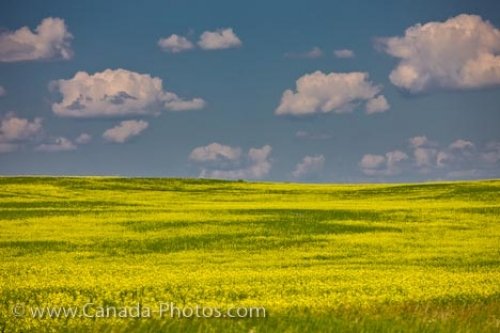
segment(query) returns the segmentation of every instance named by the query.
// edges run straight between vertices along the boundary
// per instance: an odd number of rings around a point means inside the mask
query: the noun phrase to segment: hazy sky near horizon
[[[144,1],[6,1],[0,3],[0,174],[99,175],[233,178],[312,182],[379,182],[500,178],[500,4],[499,0],[381,1]]]

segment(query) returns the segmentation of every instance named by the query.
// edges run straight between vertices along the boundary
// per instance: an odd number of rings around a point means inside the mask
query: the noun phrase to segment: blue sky
[[[0,4],[0,174],[101,175],[236,178],[315,182],[350,182],[411,181],[500,177],[500,3],[496,1],[242,1],[149,1],[141,5],[131,1],[5,1]],[[180,39],[187,41],[183,50],[178,50]]]

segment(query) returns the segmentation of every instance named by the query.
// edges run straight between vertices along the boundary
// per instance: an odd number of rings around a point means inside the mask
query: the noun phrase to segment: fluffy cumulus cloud
[[[161,38],[158,42],[158,44],[162,50],[172,53],[177,53],[186,51],[190,50],[194,48],[194,44],[186,38],[175,34],[173,34],[166,38]]]
[[[210,50],[225,49],[237,47],[241,47],[242,43],[238,36],[234,32],[232,28],[227,28],[223,29],[219,29],[215,31],[206,31],[201,34],[198,43],[199,47],[205,50]]]
[[[77,144],[84,144],[90,142],[91,135],[84,133],[77,137],[74,142],[64,137],[48,137],[44,131],[42,119],[38,118],[31,119],[19,117],[13,113],[9,113],[5,116],[0,118],[0,153],[8,153],[16,151],[29,146],[34,146],[35,151],[46,152],[52,152],[69,151],[77,149]]]
[[[385,162],[385,157],[381,155],[369,154],[365,154],[362,158],[360,162],[360,166],[364,169],[376,169],[382,166]]]
[[[384,96],[380,95],[367,101],[365,108],[367,114],[380,113],[389,110],[390,106],[388,102]]]
[[[290,58],[299,58],[314,59],[319,58],[323,56],[323,51],[318,47],[314,47],[310,50],[305,52],[300,53],[290,52],[285,54],[285,57]]]
[[[425,136],[423,135],[421,136],[416,136],[409,139],[410,146],[414,147],[415,148],[427,146],[433,146],[436,144],[432,142]]]
[[[30,141],[34,141],[40,138],[43,132],[42,118],[36,118],[32,120],[25,118],[18,117],[14,113],[10,113],[0,119],[0,143],[4,144],[4,150],[8,150],[12,151],[18,144]],[[6,147],[10,147],[12,149],[7,149]]]
[[[492,166],[496,166],[500,161],[500,141],[494,141],[488,143],[483,151],[482,152],[481,151],[479,156],[481,161],[483,161],[489,165]]]
[[[242,152],[241,148],[236,147],[236,148],[230,146],[224,145],[217,143],[208,144],[210,145],[195,148],[191,153],[189,157],[192,160],[198,162],[210,162],[227,160],[230,161],[235,161],[240,159]]]
[[[0,86],[0,97],[4,96],[5,94],[6,96],[6,91],[4,87],[2,86]]]
[[[381,87],[372,83],[369,79],[368,74],[360,72],[340,73],[333,73],[326,74],[320,71],[317,71],[311,74],[307,74],[299,78],[296,82],[296,91],[286,90],[283,94],[279,105],[275,112],[278,115],[285,115],[302,116],[320,113],[338,113],[351,112],[360,104],[365,103],[365,108],[367,113],[381,112],[388,110],[389,106],[384,97],[380,95]]]
[[[434,173],[438,173],[444,178],[461,178],[476,177],[492,175],[491,170],[498,168],[497,164],[500,160],[500,145],[498,150],[492,149],[495,143],[490,143],[482,147],[477,147],[473,142],[463,139],[458,139],[452,142],[447,146],[443,146],[435,142],[428,140],[425,136],[410,138],[410,146],[413,150],[414,164],[418,172],[426,174]]]
[[[199,109],[203,108],[205,104],[204,100],[200,98],[185,100],[172,92],[164,91],[161,79],[147,74],[141,74],[123,69],[107,70],[93,74],[78,71],[72,79],[53,81],[50,86],[52,90],[56,91],[62,96],[62,100],[51,105],[54,113],[60,116],[81,118],[126,116],[135,115],[158,115],[162,110],[181,111]]]
[[[258,148],[250,148],[246,154],[243,154],[241,148],[224,145],[217,143],[213,143],[206,146],[194,148],[189,157],[191,161],[198,165],[201,169],[199,176],[205,178],[242,179],[259,179],[264,177],[270,172],[272,165],[270,158],[272,148],[268,145]]]
[[[368,154],[364,155],[359,164],[363,174],[371,176],[394,176],[404,172],[415,172],[428,178],[439,179],[461,179],[475,177],[500,177],[500,142],[491,142],[479,147],[471,141],[463,139],[458,139],[446,145],[433,141],[422,135],[410,138],[408,148],[406,152],[398,150],[381,155]]]
[[[414,149],[413,153],[417,167],[422,168],[422,172],[423,171],[427,168],[432,167],[437,159],[438,153],[440,152],[436,149],[432,148],[424,148],[420,147]]]
[[[35,150],[41,152],[47,152],[51,153],[55,152],[70,151],[75,150],[78,148],[77,147],[73,142],[68,139],[64,137],[58,137],[48,142],[50,143],[44,143],[36,147]]]
[[[367,154],[363,156],[359,164],[360,167],[365,175],[374,176],[390,176],[399,174],[401,171],[401,165],[403,161],[408,160],[408,155],[402,151],[396,150],[394,151],[388,152],[384,155]]]
[[[439,143],[430,140],[425,136],[421,136],[416,136],[409,139],[409,144],[414,160],[414,162],[419,171],[423,173],[426,173],[432,170],[435,166],[443,167],[445,163],[451,160],[452,156],[449,152],[439,148]],[[454,143],[450,144],[450,147],[457,145],[455,141]],[[457,140],[457,142],[463,141],[465,140]]]
[[[500,31],[487,21],[483,20],[480,16],[463,14],[449,19],[443,22],[431,22],[424,24],[417,24],[407,29],[404,36],[379,39],[379,43],[384,52],[401,60],[390,75],[390,79],[393,84],[412,93],[424,92],[433,89],[462,89],[477,88],[500,84]]]
[[[301,178],[314,175],[318,175],[323,169],[325,161],[325,157],[322,155],[318,155],[314,156],[305,156],[302,161],[298,163],[292,173],[293,177],[297,178]]]
[[[338,49],[340,50],[335,50],[334,53],[335,57],[340,58],[351,58],[355,57],[355,53],[351,50],[347,49]]]
[[[91,142],[92,140],[92,136],[90,134],[86,133],[81,133],[75,140],[75,142],[78,144],[87,144]]]
[[[149,126],[148,122],[140,120],[129,120],[120,122],[117,126],[112,128],[108,129],[103,133],[103,137],[106,141],[116,143],[123,143],[138,135],[145,130]]]
[[[23,27],[15,31],[7,31],[0,34],[0,61],[5,62],[27,61],[49,59],[70,59],[73,54],[71,47],[72,36],[63,20],[59,18],[50,18],[46,18],[32,31],[27,27]]]
[[[475,146],[471,141],[460,139],[458,139],[449,145],[449,148],[455,150],[461,150],[474,149],[475,147]]]

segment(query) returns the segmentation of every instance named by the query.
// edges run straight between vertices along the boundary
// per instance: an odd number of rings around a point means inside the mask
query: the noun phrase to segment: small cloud
[[[0,143],[11,143],[31,141],[35,140],[40,137],[43,131],[42,120],[41,118],[36,118],[30,121],[29,119],[17,117],[14,113],[9,113],[4,117],[0,119]]]
[[[300,59],[301,58],[314,59],[319,58],[323,56],[323,51],[318,47],[313,47],[312,49],[306,52],[300,53],[287,53],[286,52],[285,57],[290,58],[296,58]]]
[[[230,146],[224,145],[217,143],[208,144],[210,145],[195,148],[191,153],[188,159],[198,162],[202,162],[215,161],[219,160],[224,159],[231,161],[238,160],[241,156],[242,152],[240,148],[234,148]]]
[[[494,165],[500,162],[500,141],[492,141],[494,142],[489,142],[486,146],[484,150],[480,155],[480,159],[485,162],[489,165]]]
[[[438,143],[431,141],[425,136],[417,136],[410,139],[410,146],[413,150],[414,163],[420,173],[428,173],[438,168],[444,169],[442,168],[458,167],[462,165],[468,164],[478,157],[474,157],[475,145],[471,142],[463,139],[459,139],[453,142],[446,147],[441,147]]]
[[[127,141],[133,137],[137,136],[149,126],[148,122],[140,120],[141,121],[131,120],[126,121],[122,121],[116,126],[107,130],[103,134],[103,138],[109,142],[118,143],[123,143]]]
[[[374,169],[378,168],[384,164],[385,162],[385,157],[381,155],[367,154],[365,154],[362,158],[360,162],[360,166],[364,169]]]
[[[367,114],[381,113],[386,111],[389,110],[390,106],[386,99],[383,95],[379,95],[379,96],[373,98],[367,101],[365,108]]]
[[[71,142],[71,141],[66,138],[62,137],[59,137],[54,139],[52,143],[50,143],[42,144],[36,147],[35,150],[41,152],[49,152],[51,153],[56,152],[69,151],[76,150],[77,146]]]
[[[198,42],[199,47],[205,50],[212,50],[225,49],[239,47],[243,44],[242,43],[238,36],[234,33],[232,28],[227,28],[223,29],[219,29],[215,31],[206,31],[202,33]]]
[[[409,139],[410,146],[414,147],[415,148],[427,146],[433,146],[434,144],[428,140],[429,139],[425,136],[416,136]]]
[[[391,176],[399,174],[401,171],[400,164],[404,161],[408,159],[408,155],[402,151],[397,150],[388,152],[384,155],[367,154],[363,156],[359,164],[360,168],[361,168],[363,173],[369,176]]]
[[[319,174],[323,169],[325,161],[325,157],[322,155],[318,155],[314,156],[305,156],[302,161],[298,163],[292,173],[293,177],[298,178]]]
[[[64,20],[57,18],[48,17],[41,22],[33,32],[26,26],[14,31],[8,31],[0,34],[0,62],[6,62],[29,61],[38,60],[56,59],[58,58],[66,60],[70,59],[73,54],[70,43],[73,37],[66,27]]]
[[[436,156],[436,163],[437,167],[442,168],[447,166],[452,163],[455,159],[455,156],[451,153],[444,151],[439,151]]]
[[[246,154],[242,154],[241,148],[224,145],[217,143],[213,143],[206,146],[194,148],[189,158],[201,167],[200,177],[207,178],[242,179],[259,179],[264,177],[270,172],[271,168],[270,154],[272,149],[268,144],[260,148],[250,148]]]
[[[384,107],[388,107],[387,101],[379,95],[381,87],[372,83],[369,79],[368,74],[360,72],[340,73],[331,72],[333,73],[326,74],[320,71],[302,76],[296,82],[296,91],[290,90],[286,90],[283,94],[280,103],[274,113],[278,115],[285,115],[302,116],[325,113],[342,113],[351,112],[361,103],[370,103],[370,106],[366,106],[367,110],[376,111],[380,112]],[[383,105],[384,100],[387,105]]]
[[[4,87],[2,86],[0,86],[0,97],[4,96],[6,95],[6,91]]]
[[[193,43],[186,38],[175,34],[172,34],[170,37],[164,38],[159,39],[158,44],[162,50],[167,52],[174,53],[178,53],[190,50],[195,47]]]
[[[458,139],[449,145],[449,148],[452,149],[459,150],[470,149],[474,149],[475,147],[475,145],[470,141],[465,140],[461,139]]]
[[[417,167],[424,168],[432,167],[434,166],[439,152],[437,149],[431,148],[422,148],[420,147],[415,149],[413,153]],[[425,171],[425,168],[424,170],[421,171]]]
[[[500,176],[499,170],[500,156],[500,142],[491,142],[481,147],[476,145],[472,142],[464,139],[458,139],[448,145],[442,145],[437,142],[429,140],[426,136],[420,135],[409,139],[410,146],[406,152],[400,151],[394,151],[381,155],[365,154],[359,164],[359,165],[364,174],[371,176],[391,176],[396,175],[405,170],[412,170],[421,174],[430,175],[435,179],[462,179],[483,177],[496,178]]]
[[[338,49],[340,50],[336,50],[332,53],[334,53],[335,57],[340,58],[353,58],[355,57],[355,53],[351,50],[347,49]]]
[[[81,133],[75,140],[75,142],[78,144],[87,144],[91,142],[92,138],[92,136],[86,133]]]

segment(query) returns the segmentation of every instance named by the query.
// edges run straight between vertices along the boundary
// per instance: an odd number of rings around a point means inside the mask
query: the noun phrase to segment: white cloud
[[[73,78],[66,80],[59,80],[51,82],[51,88],[62,95],[62,101],[52,104],[52,109],[55,114],[66,117],[88,118],[95,117],[110,117],[134,115],[158,115],[162,109],[174,111],[194,110],[203,108],[205,104],[204,100],[200,98],[195,98],[191,100],[183,100],[174,93],[163,90],[162,79],[122,69],[107,69],[102,72],[98,72],[92,75],[85,72],[77,72]]]
[[[57,137],[50,143],[45,143],[40,145],[35,148],[36,151],[45,152],[50,152],[50,153],[54,152],[69,151],[76,150],[77,146],[68,139],[63,137]]]
[[[35,147],[35,151],[52,152],[76,150],[76,144],[85,144],[91,141],[91,137],[89,134],[83,133],[76,138],[74,142],[64,137],[49,138],[49,140],[45,142],[46,135],[43,128],[43,123],[41,118],[35,118],[31,120],[19,117],[13,113],[9,113],[0,120],[0,153],[9,153],[20,149],[31,144],[43,142]]]
[[[416,148],[418,147],[429,146],[433,146],[434,144],[428,140],[429,139],[425,136],[416,136],[409,139],[409,141],[411,146]]]
[[[134,137],[138,135],[143,131],[149,126],[148,122],[140,120],[140,121],[133,120],[121,121],[117,126],[106,130],[103,134],[103,138],[110,142],[117,143],[123,143]]]
[[[444,22],[430,22],[422,25],[418,24],[407,29],[403,37],[395,37],[380,39],[379,42],[385,53],[400,59],[399,65],[390,73],[390,79],[393,84],[412,93],[424,92],[433,89],[468,89],[500,84],[500,31],[479,16],[463,14],[449,19]]]
[[[446,146],[430,140],[424,135],[414,137],[409,139],[409,149],[405,152],[398,150],[381,155],[365,154],[359,164],[364,174],[371,176],[389,176],[396,175],[404,171],[413,171],[434,179],[462,179],[474,177],[491,178],[499,177],[500,151],[500,142],[491,142],[483,146],[476,146],[471,140],[459,139]]]
[[[0,61],[5,62],[27,61],[34,60],[61,58],[66,60],[71,58],[73,54],[70,43],[72,39],[72,35],[67,29],[64,20],[57,18],[48,17],[41,22],[33,32],[26,26],[14,31],[8,31],[0,34]]]
[[[445,151],[439,151],[436,156],[436,163],[437,167],[442,168],[447,166],[455,160],[455,156],[452,154]]]
[[[323,51],[318,47],[313,47],[312,49],[306,52],[300,53],[293,53],[293,52],[285,54],[285,57],[292,58],[303,58],[314,59],[319,58],[323,56]]]
[[[200,177],[211,178],[244,179],[244,178],[255,179],[259,179],[264,177],[270,172],[272,165],[270,160],[271,146],[267,145],[260,148],[250,148],[246,155],[241,154],[241,148],[228,146],[216,143],[211,144],[203,147],[198,147],[193,150],[190,155],[190,159],[201,166]]]
[[[163,105],[167,110],[174,111],[182,111],[202,109],[206,104],[204,100],[200,98],[194,98],[190,100],[184,100],[174,93],[169,92],[165,92],[162,97],[161,97],[164,103]]]
[[[474,177],[497,177],[500,175],[494,171],[499,170],[497,165],[500,161],[500,143],[492,142],[482,147],[477,147],[473,142],[462,139],[458,139],[447,146],[441,148],[436,143],[434,148],[416,148],[414,152],[416,169],[423,173],[435,172],[438,170],[445,172],[444,177],[452,179],[462,179]]]
[[[397,164],[403,161],[408,159],[408,158],[407,154],[398,150],[386,153],[386,161],[388,168],[388,169],[393,170],[397,168]]]
[[[363,156],[359,164],[361,168],[363,173],[369,176],[391,176],[399,174],[401,170],[400,164],[404,161],[408,159],[408,155],[402,151],[396,150],[394,151],[388,152],[384,155],[367,154]]]
[[[81,133],[75,140],[75,142],[78,144],[87,144],[91,142],[92,140],[92,136],[90,134],[86,133]]]
[[[439,144],[430,140],[425,136],[416,136],[409,139],[410,147],[413,151],[413,156],[415,165],[420,172],[424,173],[428,173],[436,168],[444,168],[449,166],[453,163],[458,163],[463,154],[459,154],[458,150],[463,150],[470,144],[474,145],[470,142],[462,139],[457,140],[449,145],[448,149],[439,147]]]
[[[423,136],[416,136],[409,139],[410,146],[413,150],[412,154],[416,165],[420,172],[425,173],[429,172],[433,168],[437,166],[442,166],[446,163],[451,160],[451,155],[447,154],[443,151],[437,150],[438,144],[428,139],[426,136],[422,135]]]
[[[334,51],[334,55],[338,58],[351,58],[355,57],[355,55],[353,51],[348,49],[340,49]]]
[[[0,143],[7,143],[24,142],[32,140],[39,138],[43,131],[42,120],[41,118],[36,118],[31,121],[29,119],[17,117],[14,113],[9,113],[4,117],[0,119]]]
[[[452,149],[460,150],[467,149],[474,149],[475,147],[475,145],[470,141],[465,140],[461,139],[458,139],[449,145],[449,148]]]
[[[242,42],[234,32],[232,28],[228,28],[224,29],[219,29],[215,31],[206,31],[201,34],[198,44],[202,49],[207,50],[212,50],[232,48],[241,46]]]
[[[453,142],[447,148],[439,148],[440,145],[435,142],[431,141],[425,136],[417,136],[409,139],[410,145],[413,150],[413,154],[416,166],[422,172],[426,173],[437,167],[439,168],[448,167],[453,163],[458,164],[469,158],[471,153],[470,150],[475,148],[475,145],[470,141],[459,139]]]
[[[4,87],[2,86],[0,86],[0,97],[4,96],[5,94],[6,96],[6,91]]]
[[[360,103],[368,102],[379,94],[381,88],[368,80],[368,74],[359,72],[343,73],[333,73],[325,74],[320,71],[317,71],[311,74],[307,74],[299,78],[296,82],[296,91],[287,90],[283,93],[280,104],[275,112],[278,115],[289,115],[300,116],[309,115],[317,113],[328,113],[332,112],[336,113],[351,112]]]
[[[322,155],[317,155],[315,156],[305,156],[302,161],[297,164],[292,174],[294,178],[299,178],[316,174],[320,173],[323,169],[325,161],[325,157]]]
[[[365,154],[362,158],[360,162],[360,166],[364,169],[375,169],[381,167],[385,162],[385,157],[381,155],[367,154]]]
[[[437,161],[436,157],[437,157],[439,151],[437,149],[431,148],[416,148],[413,153],[416,163],[417,166],[423,168],[429,167],[433,167]]]
[[[159,45],[161,49],[167,52],[176,53],[183,52],[194,48],[194,44],[186,38],[175,34],[173,34],[166,38],[162,38],[158,41],[158,45]]]
[[[379,95],[379,96],[373,98],[367,101],[365,108],[367,114],[380,113],[384,112],[388,110],[389,110],[390,106],[386,99],[383,95]]]
[[[222,159],[233,161],[238,160],[241,156],[242,152],[240,148],[234,148],[230,146],[224,145],[217,143],[208,144],[210,145],[195,148],[191,153],[189,157],[192,160],[198,162],[216,161]]]
[[[500,162],[500,141],[496,141],[492,142],[489,142],[486,146],[484,150],[480,155],[480,159],[490,165],[494,165]]]

